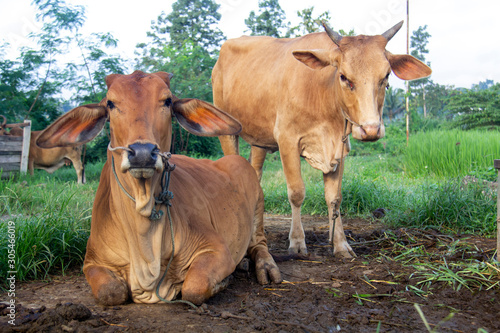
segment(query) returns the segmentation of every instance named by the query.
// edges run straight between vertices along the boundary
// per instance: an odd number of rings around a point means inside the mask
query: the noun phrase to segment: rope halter
[[[171,172],[175,169],[175,165],[168,162],[171,157],[171,153],[169,152],[157,153],[162,159],[164,166],[160,182],[161,182],[161,190],[158,196],[153,199],[155,199],[155,207],[153,207],[151,214],[149,218],[152,221],[156,221],[160,220],[164,213],[162,210],[157,210],[156,205],[161,205],[163,204],[167,206],[167,210],[171,206],[171,202],[169,201],[173,199],[173,193],[169,190],[170,176]],[[121,190],[134,202],[136,201],[134,197],[128,193],[121,183],[117,175],[114,162],[114,157],[112,154],[112,170],[115,178]],[[108,149],[112,152],[119,150],[124,150],[130,152],[134,152],[131,148],[125,147],[112,147],[110,142]]]

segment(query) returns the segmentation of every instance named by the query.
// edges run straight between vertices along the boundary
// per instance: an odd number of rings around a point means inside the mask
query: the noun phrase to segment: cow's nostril
[[[128,152],[128,157],[130,164],[130,168],[154,168],[158,157],[159,151],[158,147],[156,145],[148,143],[142,144],[144,143],[136,143],[128,146],[132,150]]]
[[[363,141],[375,141],[379,139],[381,131],[381,127],[378,125],[365,125],[360,128],[361,136]]]

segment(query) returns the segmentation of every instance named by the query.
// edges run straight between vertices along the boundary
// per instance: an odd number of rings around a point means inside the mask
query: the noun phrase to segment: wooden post
[[[497,169],[498,173],[497,184],[497,256],[496,260],[500,262],[500,160],[494,160],[494,165],[495,169]]]
[[[30,145],[31,135],[31,120],[25,120],[24,123],[28,124],[24,127],[23,132],[23,142],[21,159],[20,170],[21,173],[26,173],[28,168],[28,161]]]

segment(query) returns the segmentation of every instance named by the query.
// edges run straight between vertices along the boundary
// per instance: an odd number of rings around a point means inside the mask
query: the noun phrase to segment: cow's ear
[[[332,52],[327,50],[318,49],[316,50],[297,50],[292,52],[293,56],[299,61],[303,63],[309,67],[313,69],[321,69],[325,67],[333,64],[332,58]]]
[[[72,146],[78,146],[88,142],[95,138],[103,128],[108,118],[106,109],[103,105],[95,104],[80,106],[70,111],[59,118],[42,132],[37,139],[36,144],[42,148],[48,148]]]
[[[232,117],[209,103],[196,99],[178,99],[173,104],[173,112],[179,122],[179,124],[189,132],[199,136],[210,136],[233,135],[239,134],[242,128],[240,123]]]
[[[406,80],[413,80],[427,77],[431,75],[432,71],[429,67],[419,60],[409,55],[394,55],[389,52],[386,52],[386,56],[391,66],[391,68],[395,75],[401,79]]]

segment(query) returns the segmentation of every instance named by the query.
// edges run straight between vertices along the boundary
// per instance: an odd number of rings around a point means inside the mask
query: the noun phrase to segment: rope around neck
[[[199,308],[191,302],[184,300],[167,300],[160,296],[159,291],[161,285],[166,276],[175,255],[175,247],[173,223],[170,210],[171,204],[170,200],[173,199],[173,193],[169,191],[170,178],[171,172],[175,169],[175,165],[169,163],[168,161],[172,154],[169,152],[159,154],[162,158],[164,165],[164,169],[161,180],[162,184],[162,189],[158,197],[155,197],[155,204],[165,204],[167,212],[167,216],[169,221],[170,230],[172,247],[171,255],[164,272],[155,289],[156,296],[163,302],[168,304],[183,303],[188,305],[195,309]],[[114,176],[123,192],[135,203],[135,200],[125,189],[122,185],[117,176],[114,164],[114,157],[112,154],[112,168]],[[150,219],[151,221],[159,220],[164,213],[160,209],[157,213],[154,207]],[[120,149],[125,150],[130,152],[134,150],[126,147],[118,147],[112,148],[110,143],[107,148],[112,152]]]

